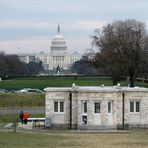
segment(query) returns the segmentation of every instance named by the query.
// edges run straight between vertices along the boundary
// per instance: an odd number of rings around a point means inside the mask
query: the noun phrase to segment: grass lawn
[[[7,94],[1,93],[0,96],[0,108],[12,107],[12,105],[15,107],[34,107],[45,106],[45,94],[35,94],[37,93],[30,94],[16,93],[10,94],[12,93],[5,93]]]
[[[82,133],[67,133],[69,132],[63,133],[58,132],[54,133],[50,133],[20,132],[15,132],[17,133],[9,132],[0,132],[0,147],[3,148],[147,148],[148,146],[148,133],[144,132],[120,133],[122,134],[116,133]]]
[[[0,88],[2,88],[10,90],[18,90],[24,88],[38,88],[42,90],[47,87],[71,87],[74,82],[76,85],[85,86],[99,86],[103,84],[106,86],[112,86],[112,80],[108,77],[96,77],[98,76],[92,77],[77,77],[75,80],[75,77],[68,77],[64,76],[62,77],[33,77],[19,78],[4,80],[0,82]],[[135,85],[148,87],[148,85],[147,83],[143,83],[135,82]],[[122,86],[127,86],[128,84],[128,82],[126,81],[122,81],[120,82]]]
[[[77,85],[87,86],[91,86],[91,85],[95,86],[103,84],[108,85],[112,85],[112,82],[110,78],[98,77],[78,77],[75,81],[75,78],[73,77],[46,77],[40,78],[36,77],[36,79],[34,78],[25,78],[11,79],[5,80],[0,82],[0,88],[2,88],[10,90],[18,90],[24,88],[38,88],[42,90],[46,87],[71,87],[74,82]]]

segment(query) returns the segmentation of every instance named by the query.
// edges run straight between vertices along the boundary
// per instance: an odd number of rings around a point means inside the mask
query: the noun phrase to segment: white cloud
[[[35,52],[36,53],[42,51],[47,52],[51,51],[49,50],[50,48],[50,44],[49,40],[41,39],[39,40],[18,40],[4,41],[0,41],[0,51],[2,51],[6,53],[31,53]]]
[[[89,5],[84,5],[83,1],[81,1],[79,0],[78,2],[66,0],[1,0],[0,3],[2,5],[7,6],[7,8],[13,9],[15,11],[26,11],[26,10],[30,12],[40,12],[40,13],[44,12],[51,13],[51,12],[58,13],[73,13],[86,12],[95,10],[87,6]]]
[[[141,1],[137,0],[132,0],[128,1],[130,0],[118,1],[118,0],[115,2],[110,3],[110,5],[109,5],[111,9],[109,10],[115,10],[119,12],[120,14],[120,11],[124,11],[124,12],[128,11],[130,12],[133,11],[135,12],[141,10],[143,9],[141,8],[146,9],[147,7],[148,1],[146,0],[139,0]]]
[[[54,27],[54,24],[53,24],[46,22],[38,22],[24,21],[4,21],[0,23],[0,28],[25,28],[29,29],[27,28],[38,29],[48,29]]]
[[[74,37],[76,38],[71,38],[66,40],[66,43],[68,47],[69,52],[71,53],[75,51],[79,52],[80,53],[84,53],[85,49],[89,48],[90,46],[91,48],[91,39],[88,37]]]
[[[101,28],[107,23],[103,21],[89,20],[91,21],[87,20],[89,21],[79,21],[74,24],[78,25],[76,26],[82,29],[92,29]]]
[[[45,37],[33,37],[31,38],[15,40],[4,41],[0,41],[0,51],[2,51],[6,53],[37,53],[41,51],[46,52],[44,53],[49,53],[50,51],[50,47],[52,39],[53,38],[49,39]],[[75,37],[66,39],[66,43],[68,48],[68,52],[71,53],[75,51],[77,51],[81,53],[83,53],[85,49],[90,47],[91,41],[89,37]]]
[[[0,23],[0,28],[16,28],[33,29],[51,29],[55,28],[56,25],[57,27],[57,24],[53,23],[45,22],[29,21],[4,21]],[[107,23],[103,21],[89,20],[88,21],[84,21],[68,22],[64,23],[61,25],[65,27],[63,28],[76,29],[80,29],[84,30],[82,29],[88,30],[92,29],[101,28]]]

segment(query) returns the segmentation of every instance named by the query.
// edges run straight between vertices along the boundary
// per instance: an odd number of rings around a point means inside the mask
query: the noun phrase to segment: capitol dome
[[[51,43],[51,48],[50,46],[51,53],[52,55],[67,54],[67,48],[65,40],[62,34],[60,34],[60,26],[58,26],[57,34],[53,37],[53,39]]]

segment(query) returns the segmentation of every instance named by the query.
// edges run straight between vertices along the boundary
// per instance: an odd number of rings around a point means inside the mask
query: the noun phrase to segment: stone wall
[[[98,93],[97,92],[93,93],[94,92],[90,93],[85,92],[83,93],[79,93],[78,98],[78,128],[81,129],[88,129],[86,128],[92,129],[96,129],[113,128],[117,128],[117,117],[118,119],[117,113],[119,109],[120,113],[122,109],[118,105],[119,101],[118,100],[118,93]],[[88,111],[86,115],[87,117],[87,123],[86,125],[82,125],[82,118],[83,114],[81,108],[82,110],[82,104],[81,104],[83,100],[85,100],[88,102],[87,109]],[[101,104],[101,113],[97,114],[94,113],[94,102],[100,102]],[[108,113],[108,102],[110,101],[114,102],[113,103],[112,113]],[[120,119],[120,116],[119,117]]]
[[[125,123],[129,124],[130,126],[139,125],[139,126],[142,125],[146,125],[147,127],[148,123],[148,93],[146,92],[125,92]],[[129,107],[130,102],[129,104],[130,101],[140,101],[140,112],[135,112],[131,113],[130,110],[130,105]]]
[[[52,125],[60,125],[69,124],[69,93],[61,92],[46,92],[46,118],[51,118]],[[63,101],[64,103],[64,112],[56,112],[55,114],[54,109],[54,101]]]

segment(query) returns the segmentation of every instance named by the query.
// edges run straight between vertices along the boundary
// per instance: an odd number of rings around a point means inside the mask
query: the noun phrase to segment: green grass
[[[38,88],[42,90],[46,87],[71,87],[73,82],[74,83],[77,85],[88,86],[97,86],[102,84],[107,85],[112,85],[112,82],[110,78],[98,77],[77,77],[77,80],[74,79],[74,77],[44,77],[39,79],[37,76],[35,80],[35,78],[23,78],[13,79],[5,80],[0,82],[0,88],[2,88],[10,90],[18,90],[24,88]]]
[[[8,93],[5,94],[1,93],[0,96],[0,108],[10,107],[14,106],[12,107],[35,107],[44,106],[45,102],[45,95],[43,94],[34,94],[36,93],[28,94],[24,94],[18,93],[14,94]]]
[[[78,79],[75,79],[75,77],[70,77],[63,76],[61,77],[29,77],[19,78],[4,80],[0,82],[0,88],[2,88],[10,90],[17,90],[25,88],[38,88],[42,90],[47,87],[71,87],[74,82],[76,85],[85,86],[99,86],[103,84],[106,86],[112,86],[112,82],[111,78],[107,77],[96,77],[98,76],[92,77],[76,77]],[[141,86],[148,87],[148,83],[136,82],[135,81],[135,85]],[[122,86],[127,86],[128,84],[128,82],[126,81],[122,81],[120,82]]]
[[[12,123],[14,120],[14,116],[11,114],[7,114],[9,115],[0,115],[0,123]],[[16,116],[15,116],[16,118],[18,117]]]
[[[5,148],[5,147],[10,148],[99,148],[97,147],[106,148],[142,148],[147,148],[148,146],[148,134],[145,132],[137,132],[133,134],[131,133],[122,134],[116,133],[107,133],[103,134],[99,133],[73,133],[75,134],[68,132],[63,133],[58,132],[54,133],[50,133],[26,132],[15,132],[17,133],[9,132],[0,132],[0,147]]]

